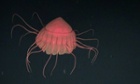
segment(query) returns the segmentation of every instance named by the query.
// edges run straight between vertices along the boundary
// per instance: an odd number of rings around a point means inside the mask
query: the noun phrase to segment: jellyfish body
[[[37,35],[34,43],[29,47],[27,51],[26,62],[27,71],[30,72],[31,70],[30,64],[29,57],[31,54],[40,52],[44,52],[49,55],[50,55],[44,66],[43,71],[43,76],[46,77],[44,71],[45,73],[45,69],[51,58],[54,54],[56,57],[56,58],[54,66],[51,72],[51,75],[56,66],[59,54],[60,55],[67,54],[71,54],[74,58],[74,65],[70,73],[71,75],[72,73],[76,67],[76,56],[72,53],[75,48],[78,47],[80,48],[89,50],[88,56],[90,57],[90,53],[92,50],[95,54],[94,57],[93,57],[91,62],[93,63],[96,59],[98,54],[98,52],[97,48],[86,45],[80,42],[80,40],[96,40],[98,44],[98,39],[85,39],[77,37],[78,36],[82,34],[92,30],[91,28],[90,30],[77,34],[72,30],[72,28],[63,18],[59,17],[55,19],[50,22],[39,31],[34,28],[27,23],[22,17],[17,14],[15,14],[14,13],[13,18],[16,16],[20,18],[29,28],[29,29],[25,28],[23,25],[17,24],[13,26],[11,31],[11,35],[12,37],[12,32],[16,27],[20,27],[26,30],[27,32],[26,34],[21,37],[21,38],[28,34],[32,33]],[[42,21],[41,20],[37,13],[32,14],[35,15],[37,15],[41,24],[43,25]],[[35,47],[36,48],[38,47],[41,49],[38,51],[34,51]],[[29,30],[30,28],[32,30]]]
[[[44,27],[38,34],[36,38],[36,42],[35,40],[37,46],[44,52],[46,52],[46,54],[50,54],[55,55],[60,54],[58,55],[68,54],[72,53],[72,52],[76,47],[76,37],[75,33],[69,25],[70,24],[68,24],[60,17],[57,18],[53,20]]]

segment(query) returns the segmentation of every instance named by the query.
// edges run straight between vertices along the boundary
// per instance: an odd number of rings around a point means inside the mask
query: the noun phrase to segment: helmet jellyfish
[[[77,47],[84,49],[85,49],[89,50],[88,57],[90,57],[90,52],[93,51],[95,53],[93,58],[92,59],[91,63],[92,63],[96,60],[98,53],[98,51],[96,47],[89,46],[79,41],[81,40],[85,40],[83,41],[89,40],[87,41],[93,40],[97,41],[97,47],[99,42],[97,38],[87,39],[80,38],[77,36],[79,36],[90,31],[93,31],[93,29],[90,29],[81,33],[76,34],[74,30],[72,30],[72,27],[61,17],[59,17],[53,20],[46,25],[44,26],[38,14],[36,12],[32,14],[35,15],[38,17],[38,18],[43,27],[40,31],[39,31],[28,24],[21,16],[17,14],[13,14],[12,20],[12,22],[15,16],[16,16],[20,18],[26,25],[29,28],[27,28],[20,24],[17,24],[12,27],[11,33],[11,37],[12,37],[12,33],[14,29],[18,27],[22,28],[28,32],[21,36],[20,40],[25,36],[28,34],[35,34],[37,35],[34,43],[29,47],[27,51],[26,62],[26,67],[28,72],[31,72],[30,62],[29,59],[28,59],[31,54],[35,53],[44,52],[49,55],[49,57],[44,66],[43,71],[43,75],[46,79],[45,73],[45,69],[51,58],[51,57],[55,55],[56,56],[55,63],[51,71],[51,75],[57,64],[58,56],[60,55],[67,54],[71,54],[74,58],[74,65],[70,73],[71,75],[74,70],[75,70],[76,66],[76,57],[73,53],[73,50]],[[35,50],[38,46],[40,49],[39,51],[35,51]]]

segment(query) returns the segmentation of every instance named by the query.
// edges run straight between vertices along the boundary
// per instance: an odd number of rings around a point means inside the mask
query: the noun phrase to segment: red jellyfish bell
[[[35,42],[38,47],[44,52],[46,52],[46,54],[56,55],[60,54],[58,55],[68,54],[72,53],[73,50],[76,46],[76,38],[75,33],[69,25],[70,24],[68,24],[60,17],[57,18],[53,20],[44,27],[38,34],[36,38],[36,41]]]
[[[22,17],[17,14],[15,14],[14,13],[13,18],[16,16],[20,18],[29,28],[29,29],[25,28],[23,25],[17,24],[12,27],[11,34],[12,36],[12,32],[14,28],[19,27],[20,27],[26,30],[28,32],[19,39],[22,39],[22,37],[30,33],[38,35],[36,37],[36,38],[35,42],[28,48],[26,59],[26,66],[29,73],[31,70],[30,63],[29,59],[28,59],[31,54],[41,52],[41,51],[46,53],[46,54],[50,55],[44,66],[43,71],[43,76],[46,77],[44,71],[45,73],[45,69],[52,56],[55,55],[56,57],[55,64],[51,72],[51,75],[56,66],[58,58],[58,55],[69,54],[71,54],[74,58],[74,64],[73,68],[70,73],[71,75],[74,70],[76,66],[76,56],[72,53],[75,48],[78,47],[84,49],[88,49],[89,51],[88,57],[89,56],[90,58],[90,53],[92,50],[95,54],[93,58],[92,59],[92,63],[96,60],[98,53],[98,52],[97,48],[86,45],[80,42],[79,40],[93,40],[97,41],[97,47],[99,42],[98,39],[92,38],[94,39],[85,39],[77,37],[75,36],[78,36],[92,30],[93,31],[92,29],[88,30],[78,34],[75,34],[71,27],[63,18],[59,17],[55,19],[50,22],[39,31],[34,28],[27,23]],[[37,13],[32,14],[37,16],[39,19],[41,24],[43,25],[43,24],[40,18]],[[33,51],[33,50],[38,47],[42,50],[37,51]],[[32,30],[29,30],[30,28]]]

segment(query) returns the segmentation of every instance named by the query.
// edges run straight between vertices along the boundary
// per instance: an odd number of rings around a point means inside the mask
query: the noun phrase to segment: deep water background
[[[139,55],[140,49],[140,18],[139,1],[120,1],[116,0],[111,1],[107,0],[108,1],[86,0],[27,0],[29,1],[23,0],[11,0],[7,1],[0,2],[0,54],[0,84],[140,84],[140,53]],[[37,12],[43,21],[44,25],[55,18],[60,16],[64,18],[71,26],[75,30],[82,32],[89,29],[94,29],[94,34],[90,32],[79,37],[84,38],[98,38],[100,42],[98,47],[99,53],[98,57],[94,64],[91,64],[91,59],[94,54],[92,51],[91,56],[88,60],[88,50],[84,50],[77,47],[73,52],[77,58],[77,66],[74,72],[70,76],[69,74],[73,66],[73,58],[71,55],[67,55],[59,56],[58,63],[54,71],[52,76],[50,76],[50,72],[53,67],[55,61],[55,57],[54,55],[46,68],[45,73],[47,77],[45,80],[42,75],[42,70],[45,63],[49,56],[44,53],[32,54],[29,59],[31,60],[32,73],[28,73],[26,69],[25,63],[26,53],[29,46],[33,43],[35,39],[35,35],[30,34],[23,38],[21,43],[22,44],[18,45],[20,37],[27,32],[21,28],[16,28],[13,32],[13,38],[11,39],[10,33],[11,29],[14,24],[21,24],[27,26],[16,16],[12,24],[12,14],[16,13],[23,17],[28,24],[41,31],[42,27],[37,17],[35,15],[32,19],[32,13]],[[96,42],[82,41],[86,44],[92,46],[96,46]]]

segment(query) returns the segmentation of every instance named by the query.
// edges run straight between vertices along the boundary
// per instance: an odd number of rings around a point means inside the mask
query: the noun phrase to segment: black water
[[[125,1],[127,2],[119,1],[104,1],[104,2],[89,0],[49,0],[39,1],[35,0],[21,1],[23,0],[17,1],[4,1],[0,3],[0,7],[1,11],[0,16],[0,47],[1,51],[0,60],[0,84],[139,84],[140,76],[140,56],[139,52],[140,48],[140,18],[139,1]],[[99,48],[98,46],[99,54],[96,61],[92,64],[90,63],[92,58],[94,54],[92,51],[91,56],[88,60],[88,50],[84,50],[77,47],[73,52],[77,58],[77,66],[74,72],[70,76],[69,74],[73,66],[73,59],[72,55],[67,55],[59,56],[58,63],[54,71],[52,76],[50,76],[51,68],[52,70],[55,60],[55,56],[53,56],[48,65],[45,72],[46,76],[46,80],[42,75],[42,70],[45,63],[49,56],[42,52],[37,54],[32,54],[29,59],[31,60],[32,73],[27,72],[25,63],[26,53],[28,48],[34,41],[36,35],[31,34],[24,37],[21,42],[20,46],[18,45],[20,37],[27,31],[19,27],[13,31],[13,38],[11,39],[10,33],[12,26],[16,24],[20,24],[28,28],[17,16],[12,23],[12,14],[16,13],[23,17],[27,23],[38,30],[42,30],[42,26],[36,16],[32,17],[33,12],[37,12],[42,20],[44,25],[50,21],[57,17],[62,17],[72,26],[73,30],[77,30],[80,32],[90,29],[94,29],[94,34],[91,32],[83,34],[80,38],[98,38],[100,42],[99,43]],[[92,46],[96,46],[96,42],[82,41],[84,44]]]

